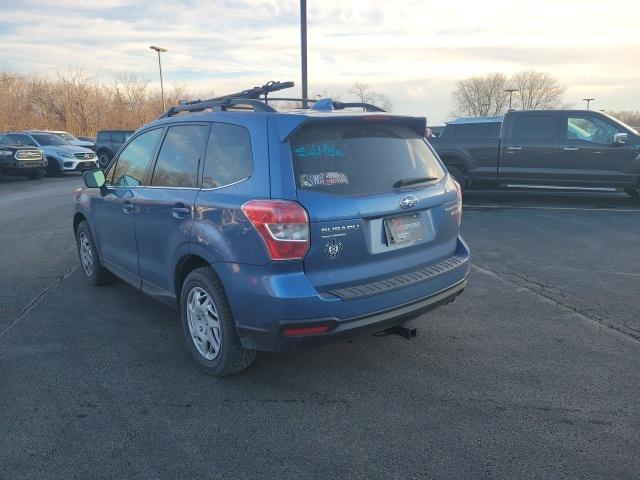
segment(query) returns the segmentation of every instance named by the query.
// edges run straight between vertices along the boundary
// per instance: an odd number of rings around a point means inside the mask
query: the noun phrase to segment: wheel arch
[[[440,158],[445,165],[446,166],[452,166],[456,167],[460,169],[465,173],[469,170],[469,164],[468,160],[462,153],[455,151],[442,151],[439,155]]]
[[[79,225],[84,221],[88,221],[87,220],[86,216],[82,213],[77,211],[74,215],[73,220],[73,225],[74,237],[77,233],[77,230]]]
[[[198,254],[188,253],[180,258],[176,264],[174,272],[174,285],[176,298],[179,303],[182,286],[187,275],[198,268],[205,267],[210,267],[215,271],[213,264]]]

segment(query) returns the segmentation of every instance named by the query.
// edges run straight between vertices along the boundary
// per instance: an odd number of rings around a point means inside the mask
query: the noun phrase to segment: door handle
[[[566,151],[577,151],[580,149],[577,147],[563,147],[563,150]]]
[[[179,204],[175,204],[172,208],[172,216],[179,219],[191,213],[191,208],[186,206],[181,203],[177,203]]]
[[[128,202],[122,205],[122,209],[125,214],[129,214],[134,212],[135,208],[135,207],[132,203]]]
[[[519,151],[523,149],[523,147],[519,146],[509,146],[508,145],[507,150],[514,151]]]

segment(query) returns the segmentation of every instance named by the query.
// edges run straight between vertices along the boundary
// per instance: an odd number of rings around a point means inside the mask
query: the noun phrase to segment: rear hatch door
[[[459,226],[456,216],[458,206],[456,193],[444,169],[414,122],[407,122],[407,117],[362,116],[343,119],[326,119],[308,122],[291,135],[289,139],[298,202],[307,210],[310,220],[310,249],[304,260],[305,273],[317,290],[324,292],[393,277],[450,256],[456,249]]]

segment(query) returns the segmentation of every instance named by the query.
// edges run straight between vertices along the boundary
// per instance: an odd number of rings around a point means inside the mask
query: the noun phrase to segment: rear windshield
[[[394,184],[401,180],[429,177],[439,179],[445,174],[422,136],[407,126],[385,123],[332,124],[326,123],[306,126],[293,135],[290,141],[297,188],[343,195],[355,195],[390,192],[394,190]],[[418,188],[423,184],[414,184],[412,188]]]

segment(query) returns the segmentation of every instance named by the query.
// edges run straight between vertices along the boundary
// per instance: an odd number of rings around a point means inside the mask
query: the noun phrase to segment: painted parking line
[[[640,213],[640,208],[636,209],[603,208],[568,207],[524,206],[498,205],[463,205],[463,210],[466,209],[523,209],[546,210],[573,211],[584,211],[607,212],[636,213]]]

